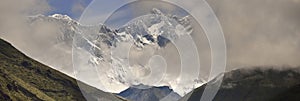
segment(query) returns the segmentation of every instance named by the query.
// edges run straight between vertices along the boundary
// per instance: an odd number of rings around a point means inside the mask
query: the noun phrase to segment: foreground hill
[[[296,68],[292,68],[286,67],[280,70],[276,69],[272,69],[271,67],[263,67],[265,69],[261,69],[262,67],[258,67],[254,69],[242,69],[234,70],[230,72],[224,74],[223,81],[219,90],[213,100],[216,101],[300,101],[300,67]],[[209,90],[215,86],[212,80],[211,85],[204,85],[196,89],[181,100],[195,101],[199,101],[206,86]],[[218,78],[214,80],[219,80]]]
[[[62,101],[68,101],[73,100],[82,101],[86,100],[78,86],[76,80],[66,75],[29,58],[17,50],[10,44],[1,39],[0,40],[0,101],[11,101],[9,100],[17,101],[24,101],[29,100],[40,101],[44,100],[49,101],[55,101],[53,100]],[[86,96],[88,100],[92,100],[101,99],[101,101],[118,101],[122,99],[112,94],[104,92],[79,82],[82,87],[86,87],[90,90],[86,91],[82,91]]]

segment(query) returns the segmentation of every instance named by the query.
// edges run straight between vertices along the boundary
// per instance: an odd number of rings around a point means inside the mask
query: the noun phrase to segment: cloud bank
[[[1,35],[5,33],[6,34],[10,33],[11,34],[21,34],[23,31],[23,34],[26,30],[26,26],[28,26],[23,24],[27,21],[25,21],[25,16],[37,14],[42,14],[47,11],[51,9],[50,8],[47,3],[46,0],[21,0],[23,1],[15,0],[3,0],[5,1],[1,1],[0,8],[0,14],[1,12],[0,21],[1,22],[0,25]]]
[[[212,7],[219,19],[223,29],[227,43],[228,55],[228,66],[230,69],[238,67],[250,66],[269,65],[283,65],[300,66],[300,53],[299,55],[300,47],[300,19],[300,0],[233,0],[208,0],[208,2]]]
[[[52,9],[48,4],[46,0],[3,0],[0,5],[0,11],[1,15],[0,18],[0,38],[5,39],[18,49],[24,53],[28,56],[45,64],[61,71],[70,74],[72,73],[72,71],[71,44],[63,43],[58,43],[58,38],[65,35],[61,31],[63,24],[58,23],[49,21],[40,21],[41,19],[36,19],[36,21],[31,21],[29,17],[35,15],[40,14],[44,14]]]

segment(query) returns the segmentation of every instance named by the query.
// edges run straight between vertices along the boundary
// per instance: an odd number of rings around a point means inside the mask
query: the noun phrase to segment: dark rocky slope
[[[271,67],[257,67],[253,69],[242,69],[234,70],[230,72],[224,74],[223,81],[219,90],[213,100],[214,101],[300,101],[300,67],[294,68],[290,67],[286,67],[280,70],[278,69],[274,69]],[[199,101],[206,86],[208,90],[215,87],[215,83],[211,83],[211,85],[206,84],[196,89],[183,98],[182,100],[195,101]]]

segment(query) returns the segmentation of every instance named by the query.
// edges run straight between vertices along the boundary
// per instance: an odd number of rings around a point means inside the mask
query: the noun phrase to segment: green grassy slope
[[[22,100],[20,101],[28,100],[32,100],[37,101],[42,100],[51,101],[55,100],[60,101],[82,101],[86,100],[82,94],[77,84],[76,80],[64,74],[42,64],[26,56],[12,46],[12,45],[1,39],[0,40],[0,101],[4,100],[7,101],[11,100],[15,101]],[[89,91],[84,91],[85,95],[86,94],[94,95],[96,97],[90,97],[89,101],[90,100],[94,100],[99,97],[104,96],[106,99],[116,101],[121,99],[112,94],[103,92],[99,90],[82,83],[79,84],[83,86],[89,88]]]

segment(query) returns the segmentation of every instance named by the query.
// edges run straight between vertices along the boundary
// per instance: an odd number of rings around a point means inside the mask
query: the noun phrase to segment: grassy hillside
[[[15,49],[12,45],[1,39],[0,40],[0,100],[11,101],[9,100],[18,101],[22,101],[31,100],[38,101],[42,100],[51,101],[55,100],[60,101],[82,101],[86,100],[82,94],[77,84],[76,80],[64,74],[42,64],[26,56],[19,51]],[[117,97],[109,93],[106,93],[82,83],[79,84],[83,86],[89,88],[89,91],[82,91],[86,94],[91,95],[89,100],[95,100],[98,98],[105,97],[106,100],[110,100],[114,101],[121,100]]]

